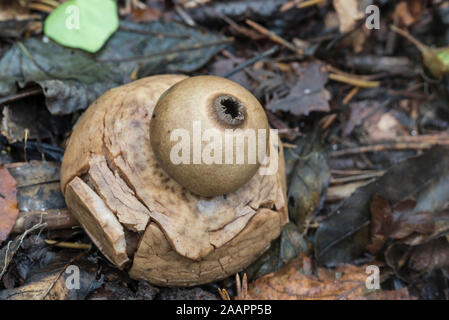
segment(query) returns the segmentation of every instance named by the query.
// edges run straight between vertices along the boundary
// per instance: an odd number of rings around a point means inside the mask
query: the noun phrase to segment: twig
[[[36,3],[31,3],[28,5],[28,9],[39,11],[47,13],[51,13],[54,9],[55,8],[44,4]]]
[[[293,0],[288,2],[287,2],[281,6],[280,11],[281,12],[283,12],[291,9],[304,0]]]
[[[181,7],[177,5],[175,5],[175,10],[178,14],[183,20],[186,24],[192,27],[196,27],[196,23],[188,13]]]
[[[329,128],[336,119],[337,118],[337,114],[335,113],[331,113],[333,114],[328,115],[322,119],[321,123],[320,121],[321,126],[321,130],[323,130],[323,131]]]
[[[384,171],[376,171],[378,172],[364,173],[366,174],[354,175],[350,176],[341,178],[331,178],[330,184],[334,185],[339,184],[342,184],[350,182],[354,182],[358,181],[365,180],[381,176],[386,172]]]
[[[42,93],[42,89],[40,88],[32,88],[34,89],[29,89],[21,92],[1,98],[0,99],[0,105],[2,105],[16,101],[24,98],[27,97],[41,94]]]
[[[430,48],[425,45],[418,40],[414,37],[407,31],[399,28],[394,25],[390,25],[390,29],[395,32],[399,34],[407,39],[415,45],[421,52],[422,53],[426,52],[430,50]]]
[[[67,268],[69,266],[75,261],[79,259],[85,255],[86,253],[84,252],[73,258],[65,265],[63,267],[58,273],[54,280],[40,298],[41,298],[42,301],[49,293],[53,288],[56,283],[61,276],[62,274]]]
[[[249,66],[263,59],[264,58],[269,56],[277,52],[279,48],[279,46],[275,46],[268,50],[267,50],[260,54],[244,62],[222,76],[222,77],[227,78],[244,69]]]
[[[352,148],[345,149],[331,152],[331,157],[333,158],[340,157],[348,155],[364,153],[371,152],[378,152],[388,150],[415,150],[428,149],[433,146],[440,145],[449,145],[449,140],[439,140],[441,141],[421,142],[396,142],[388,144],[381,144],[364,146]]]
[[[19,239],[19,243],[17,246],[18,249],[20,247],[24,239],[28,234],[29,233],[35,230],[46,226],[48,224],[44,223],[39,223],[24,231],[26,232],[24,232],[18,239]],[[12,240],[8,242],[7,249],[4,256],[5,258],[5,262],[3,267],[1,271],[0,272],[0,280],[4,274],[5,273],[9,263],[8,258],[9,250],[11,245],[17,238],[14,240]]]
[[[61,4],[57,1],[53,0],[34,0],[34,2],[36,2],[44,4],[50,6],[54,8],[58,7]]]
[[[327,0],[308,0],[303,2],[302,2],[296,5],[297,8],[304,8],[316,5],[325,1]]]
[[[25,231],[27,226],[34,224],[39,217],[43,222],[47,223],[47,230],[51,230],[68,229],[73,228],[79,226],[79,223],[70,212],[67,208],[62,208],[60,209],[47,209],[46,211],[42,211],[36,210],[37,211],[20,212],[12,230],[13,233],[21,233]]]
[[[53,240],[50,240],[46,239],[45,242],[50,245],[62,248],[76,249],[83,250],[90,250],[91,248],[91,244],[85,244],[66,242],[61,242]]]
[[[290,143],[282,142],[282,144],[283,148],[292,149],[296,148],[298,146],[295,144]]]
[[[222,289],[218,288],[218,290],[219,294],[222,299],[222,300],[226,300],[227,301],[231,300],[230,296],[226,289]]]
[[[292,44],[286,40],[281,37],[277,35],[273,32],[265,28],[259,24],[247,18],[246,23],[258,32],[268,37],[274,42],[279,44],[283,46],[297,54],[301,56],[303,56],[303,50],[297,48]]]
[[[358,92],[360,89],[360,87],[353,87],[351,90],[343,100],[343,104],[345,105],[349,103]]]
[[[368,88],[372,88],[379,87],[380,83],[381,82],[375,81],[369,81],[347,76],[346,75],[334,74],[330,73],[328,77],[332,80],[356,86],[357,87]]]

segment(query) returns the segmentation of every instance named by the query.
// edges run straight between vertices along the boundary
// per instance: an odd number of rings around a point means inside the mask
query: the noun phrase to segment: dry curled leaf
[[[0,290],[0,299],[5,300],[82,300],[101,283],[101,280],[97,282],[96,277],[98,266],[85,258],[81,255],[56,253],[49,255],[42,259],[41,263],[33,268],[22,286],[10,289]],[[79,281],[75,281],[74,274],[79,274]]]
[[[357,20],[362,19],[364,16],[363,12],[359,9],[358,0],[334,0],[333,3],[335,9],[338,15],[340,23],[340,32],[344,33],[352,30],[355,26]]]
[[[317,268],[315,271],[312,266],[312,262],[310,258],[304,255],[290,263],[278,271],[267,275],[249,284],[247,289],[244,279],[242,284],[238,283],[237,290],[239,295],[236,299],[257,300],[354,300],[377,299],[409,299],[408,292],[406,288],[396,291],[369,291],[366,287],[366,281],[367,277],[366,266],[342,265],[335,269]]]
[[[2,166],[0,168],[0,243],[6,240],[13,227],[18,216],[19,211],[17,205],[16,186],[16,182],[7,169]]]
[[[419,271],[424,271],[429,272],[436,269],[449,266],[449,241],[444,237],[442,237],[424,244],[414,249],[411,255],[409,262],[409,266],[413,269]]]
[[[366,248],[373,254],[377,254],[388,239],[403,239],[415,233],[420,234],[431,234],[435,228],[435,224],[433,216],[430,212],[415,212],[416,201],[412,199],[408,199],[398,202],[392,209],[388,200],[379,195],[374,195],[370,203],[371,225],[371,242]]]

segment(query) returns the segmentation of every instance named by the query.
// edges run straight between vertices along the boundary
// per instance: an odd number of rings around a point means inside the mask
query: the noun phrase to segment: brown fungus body
[[[212,76],[198,76],[186,79],[171,87],[159,100],[155,108],[150,130],[152,147],[160,165],[171,177],[190,191],[202,196],[211,197],[231,193],[245,184],[254,176],[263,160],[258,157],[258,152],[265,154],[268,149],[269,137],[269,128],[266,114],[257,99],[248,91],[237,83],[223,78]],[[188,153],[181,163],[176,157],[178,152]],[[225,134],[232,135],[231,139],[225,140]],[[185,133],[183,137],[177,136],[181,132]]]
[[[280,233],[288,218],[285,200],[285,189],[282,145],[277,156],[280,167],[275,175],[262,175],[257,171],[248,182],[226,196],[202,197],[193,193],[171,178],[160,165],[151,146],[150,130],[157,101],[166,90],[188,77],[180,75],[161,75],[142,79],[108,91],[88,108],[75,126],[66,149],[61,168],[61,185],[68,207],[95,244],[107,258],[119,268],[128,270],[132,278],[146,280],[154,284],[166,286],[191,286],[219,280],[241,271],[263,253]],[[229,104],[237,109],[227,111],[232,113],[230,121],[241,121],[240,103],[244,104],[246,112],[250,113],[245,99],[231,93],[238,101],[229,98],[226,93],[218,95],[217,108]],[[217,112],[214,106],[211,112]]]

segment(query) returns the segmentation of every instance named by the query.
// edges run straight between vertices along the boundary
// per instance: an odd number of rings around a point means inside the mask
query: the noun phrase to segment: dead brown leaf
[[[19,211],[17,205],[16,186],[16,182],[7,169],[0,165],[0,244],[7,239],[13,227],[18,216]]]
[[[372,199],[370,204],[371,224],[371,242],[366,248],[373,254],[377,254],[388,239],[403,239],[414,234],[431,234],[435,229],[435,222],[433,218],[433,214],[429,212],[421,212],[415,213],[416,201],[413,199],[407,199],[397,203],[392,209],[387,199],[375,194]]]
[[[130,18],[131,20],[139,23],[146,22],[155,21],[159,19],[161,17],[162,13],[161,11],[155,8],[152,8],[149,7],[145,8],[134,8],[131,12]]]
[[[333,3],[335,9],[338,15],[340,23],[340,32],[344,33],[352,30],[355,26],[356,22],[364,17],[364,13],[360,10],[358,4],[358,0],[334,0]]]
[[[378,291],[374,294],[366,289],[366,266],[345,265],[332,269],[320,268],[313,270],[310,258],[303,255],[276,272],[269,274],[250,283],[247,289],[245,287],[245,280],[238,288],[239,295],[236,299],[255,300],[354,300],[377,299],[409,299],[408,291],[406,288],[396,291]]]
[[[424,244],[414,249],[410,257],[409,266],[413,269],[419,271],[423,271],[430,272],[435,269],[443,268],[444,267],[449,266],[449,241],[444,237],[442,237]]]
[[[387,200],[382,197],[378,195],[375,195],[372,200],[370,204],[371,223],[370,228],[371,226],[371,243],[367,247],[368,251],[374,254],[378,253],[383,246],[385,242],[388,238],[392,230],[393,218],[390,205]]]
[[[330,93],[325,89],[325,85],[328,79],[328,74],[326,66],[318,62],[312,62],[314,63],[309,63],[298,65],[295,71],[299,76],[296,82],[290,89],[288,95],[282,98],[271,100],[267,107],[272,111],[287,111],[297,116],[306,115],[313,111],[317,111],[326,112],[330,111],[329,103],[330,97]]]
[[[4,0],[0,5],[0,21],[17,20],[27,20],[35,18],[38,18],[39,16],[35,14],[31,14],[29,10],[25,7],[22,7],[19,3],[19,1],[11,0]]]
[[[410,0],[408,1],[403,1],[399,2],[396,6],[393,14],[393,18],[397,20],[399,26],[408,27],[420,20],[423,12],[423,7],[422,9],[423,4],[421,0]]]

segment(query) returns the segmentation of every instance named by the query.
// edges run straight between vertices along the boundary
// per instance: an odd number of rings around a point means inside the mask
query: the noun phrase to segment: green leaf
[[[45,35],[62,45],[73,48],[79,48],[93,53],[99,50],[113,33],[117,30],[119,23],[116,4],[113,0],[70,0],[57,7],[47,18],[44,25],[44,31]]]
[[[447,49],[445,49],[437,54],[439,58],[443,63],[445,65],[449,65],[449,49],[445,48]]]

